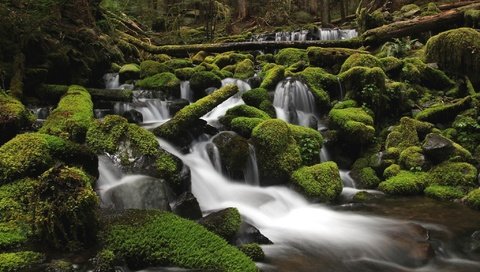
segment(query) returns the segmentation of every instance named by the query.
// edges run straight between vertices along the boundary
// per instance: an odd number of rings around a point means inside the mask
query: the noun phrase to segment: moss
[[[403,61],[403,66],[400,73],[400,77],[404,80],[412,83],[419,84],[428,88],[436,89],[441,90],[452,88],[455,84],[444,72],[424,63],[420,58],[405,58]]]
[[[165,54],[156,54],[152,56],[152,59],[161,63],[163,63],[171,60],[171,57],[169,55]]]
[[[388,194],[397,195],[412,195],[421,194],[425,188],[425,184],[428,179],[428,175],[422,172],[418,172],[400,171],[400,173],[394,176],[389,178],[385,181],[380,183],[378,188],[382,191]]]
[[[261,54],[257,56],[256,57],[256,61],[259,63],[271,63],[275,62],[275,56],[274,58],[273,54],[268,53],[266,54]]]
[[[4,92],[0,90],[0,109],[1,107],[0,116],[0,145],[9,140],[19,133],[21,129],[27,128],[32,125],[35,118],[25,107],[20,101],[8,95]]]
[[[227,208],[216,212],[215,212],[199,220],[199,224],[203,226],[208,230],[214,233],[228,241],[230,241],[236,234],[239,231],[241,223],[241,217],[239,211],[235,208]]]
[[[425,195],[431,198],[437,199],[440,200],[448,200],[461,199],[465,194],[461,188],[449,186],[435,185],[431,185],[424,190]]]
[[[246,59],[251,59],[249,60],[253,61],[253,56],[249,54],[244,54],[233,52],[225,52],[220,54],[219,54],[214,58],[213,63],[219,67],[220,68],[222,68],[228,65],[233,65]]]
[[[237,65],[228,65],[226,66],[220,70],[227,71],[233,74],[234,72],[235,74],[235,70],[237,67]],[[245,66],[244,68],[246,68]]]
[[[141,70],[139,65],[135,64],[126,64],[121,67],[119,73],[121,83],[122,82],[124,82],[128,80],[134,80],[139,78],[140,76]]]
[[[471,27],[475,29],[478,29],[480,26],[480,10],[471,9],[466,11],[465,10],[464,16],[465,22],[465,26]]]
[[[340,194],[342,190],[342,183],[336,163],[330,161],[312,166],[308,167],[302,167],[294,172],[291,177],[291,182],[306,196],[320,202],[329,202],[335,200]]]
[[[267,90],[274,90],[279,82],[284,79],[285,67],[280,65],[277,65],[265,72],[265,76],[259,88],[263,88]]]
[[[178,98],[180,95],[180,86],[181,82],[173,73],[167,72],[163,72],[165,73],[156,74],[136,82],[136,87],[150,90],[161,91],[165,93],[166,95]]]
[[[469,28],[459,28],[443,32],[430,38],[426,44],[425,57],[427,62],[436,62],[441,69],[457,74],[467,75],[472,81],[476,85],[480,84],[480,80],[477,75],[480,73],[480,33],[473,29]]]
[[[115,265],[120,261],[118,261],[116,256],[115,255],[111,250],[104,249],[97,253],[97,255],[93,258],[92,262],[94,267],[94,271],[97,272],[115,272]]]
[[[307,47],[307,53],[310,64],[316,66],[324,68],[333,68],[334,72],[338,72],[341,66],[351,55],[359,53],[368,54],[368,51],[362,51],[353,49],[343,48],[333,48],[311,47]]]
[[[173,71],[177,69],[188,67],[193,67],[193,65],[191,61],[187,59],[173,59],[166,61],[162,64],[164,64],[172,71]]]
[[[56,108],[52,112],[39,131],[39,132],[57,136],[72,140],[80,143],[84,142],[86,133],[93,121],[93,105],[90,95],[86,89],[80,86],[73,85],[70,86],[66,95],[62,97]]]
[[[320,151],[322,147],[323,143],[323,138],[319,131],[313,129],[295,125],[289,125],[290,130],[299,148],[302,159],[302,165],[313,165],[320,162]]]
[[[402,68],[403,66],[403,62],[399,59],[395,57],[390,56],[388,57],[380,58],[379,60],[381,64],[382,69],[387,73],[393,71],[395,71]]]
[[[256,126],[266,120],[264,119],[259,118],[241,117],[236,117],[231,120],[230,125],[230,129],[234,131],[240,135],[246,138],[250,138],[253,130]]]
[[[44,258],[42,254],[36,252],[28,251],[21,251],[23,252],[7,253],[0,253],[0,272],[28,271],[30,271],[35,267],[43,262]]]
[[[214,73],[207,71],[203,71],[205,72],[200,72],[196,73],[191,77],[190,82],[190,86],[192,90],[194,93],[194,98],[197,99],[204,97],[206,94],[205,90],[210,87],[219,88],[222,86],[221,79],[219,76]]]
[[[257,118],[267,120],[265,119],[270,119],[270,116],[266,113],[261,110],[251,106],[245,105],[238,105],[238,106],[228,109],[224,116],[220,118],[220,122],[224,125],[230,128],[230,124],[233,119],[237,117],[242,117]]]
[[[151,60],[147,60],[140,63],[140,76],[141,78],[150,77],[160,73],[171,72],[172,72],[166,65],[156,61]]]
[[[195,68],[188,67],[184,68],[176,69],[174,72],[176,77],[180,79],[181,80],[185,81],[190,79],[196,71]]]
[[[435,15],[441,13],[441,11],[438,7],[436,3],[432,2],[430,2],[430,4],[429,2],[424,10],[423,10],[421,15],[424,16],[428,16]]]
[[[406,148],[412,146],[416,146],[420,145],[420,139],[422,139],[429,133],[430,133],[434,126],[431,123],[419,121],[411,118],[405,117],[400,118],[400,124],[394,127],[387,137],[385,144],[387,150],[391,148],[397,148],[401,152]]]
[[[354,143],[364,144],[368,143],[372,141],[375,133],[375,130],[373,126],[373,118],[369,115],[361,108],[346,108],[344,109],[332,109],[329,114],[329,116],[332,127],[338,129],[343,139],[348,142],[353,144]]]
[[[366,202],[375,198],[376,197],[372,194],[366,191],[359,191],[353,196],[352,201],[358,203],[362,203]]]
[[[272,118],[276,118],[276,112],[275,108],[270,100],[263,100],[258,107],[261,110],[265,112]]]
[[[0,250],[2,250],[14,248],[19,246],[27,241],[27,231],[24,229],[20,227],[15,224],[9,223],[0,223]]]
[[[472,100],[470,96],[469,96],[462,99],[460,99],[452,103],[447,104],[435,105],[424,110],[415,115],[416,119],[433,123],[442,123],[449,122],[455,119],[456,116],[463,111],[469,108]]]
[[[95,243],[98,226],[97,210],[99,202],[96,194],[92,187],[94,180],[78,168],[62,167],[52,168],[40,176],[39,183],[35,186],[33,199],[34,211],[33,221],[35,232],[45,243],[54,248],[64,248],[75,249],[80,246],[90,246]]]
[[[239,247],[240,252],[241,251],[253,261],[257,262],[258,261],[262,261],[265,259],[265,255],[261,247],[256,243],[251,243],[247,244],[244,244],[240,246]]]
[[[261,103],[266,100],[269,100],[269,95],[267,90],[262,88],[256,88],[248,91],[242,94],[242,98],[245,103],[250,106],[256,107],[258,108]]]
[[[424,167],[425,163],[425,157],[423,154],[422,148],[418,146],[410,146],[404,150],[400,153],[399,162],[403,169],[410,170],[416,170],[416,171],[420,170]]]
[[[227,132],[221,132],[214,137],[212,141],[217,147],[221,158],[222,166],[226,171],[230,177],[235,178],[243,178],[243,172],[246,167],[250,154],[250,149],[249,144],[246,139],[240,136],[233,133]]]
[[[245,59],[237,64],[235,69],[233,77],[235,78],[242,79],[247,79],[254,76],[255,75],[254,64],[250,59]]]
[[[275,62],[278,64],[285,66],[289,66],[300,61],[302,61],[306,63],[309,61],[306,50],[302,49],[292,48],[284,48],[279,51],[275,56]]]
[[[334,97],[338,96],[339,92],[338,87],[339,83],[337,77],[333,75],[328,73],[321,68],[309,67],[302,71],[303,72],[295,73],[293,76],[300,79],[305,82],[309,89],[312,93],[314,95],[317,107],[321,112],[323,112],[330,107],[330,96]]]
[[[226,85],[207,96],[183,108],[171,119],[162,125],[154,129],[153,131],[157,136],[165,138],[173,142],[179,138],[183,133],[187,133],[190,125],[191,125],[201,117],[212,110],[215,107],[230,97],[238,92],[238,87],[234,85]]]
[[[287,179],[293,171],[301,165],[302,160],[301,155],[291,131],[288,125],[283,121],[276,119],[271,119],[263,122],[254,128],[252,132],[252,141],[256,149],[259,167],[261,176],[280,180]]]
[[[348,57],[341,67],[340,73],[341,71],[341,73],[345,72],[354,67],[367,67],[371,68],[376,67],[382,67],[382,64],[380,60],[376,57],[372,55],[368,54],[363,54],[355,53]]]
[[[361,168],[356,175],[356,179],[362,188],[377,188],[377,187],[381,181],[378,177],[374,169],[370,167],[364,167],[366,168]]]
[[[480,189],[474,189],[468,193],[464,200],[467,206],[468,206],[475,209],[480,210]]]
[[[232,246],[228,245],[226,241],[192,221],[184,219],[170,213],[151,211],[129,211],[121,218],[112,223],[104,235],[107,249],[112,251],[118,257],[124,259],[127,265],[134,270],[151,266],[176,266],[195,269],[237,272],[257,271],[255,265],[248,257]]]
[[[392,164],[386,168],[385,169],[383,173],[383,177],[386,179],[388,179],[399,174],[401,170],[401,169],[400,165],[396,164]]]
[[[431,184],[439,185],[454,186],[464,186],[471,187],[478,186],[477,175],[477,169],[472,165],[468,163],[460,162],[444,162],[434,167],[430,170]]]
[[[198,65],[198,64],[202,63],[209,54],[207,52],[203,51],[201,51],[197,52],[191,59],[193,63]]]

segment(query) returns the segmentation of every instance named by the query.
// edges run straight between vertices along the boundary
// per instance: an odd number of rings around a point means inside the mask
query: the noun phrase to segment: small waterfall
[[[259,172],[258,167],[256,154],[255,149],[253,145],[249,144],[249,157],[247,163],[246,169],[244,171],[244,179],[246,184],[249,184],[255,186],[259,186],[260,184]]]
[[[316,114],[315,98],[306,85],[299,81],[291,78],[288,78],[278,84],[275,91],[274,100],[273,104],[276,110],[277,117],[290,123],[308,127],[309,127],[314,116],[316,120],[315,112]]]
[[[120,88],[120,84],[119,75],[118,73],[108,73],[103,76],[105,87],[107,89],[118,89]]]
[[[339,86],[339,100],[343,100],[344,96],[343,84],[342,83],[339,77],[337,77],[337,81]]]
[[[181,88],[181,98],[184,99],[189,100],[187,101],[192,102],[193,101],[191,88],[190,87],[190,81],[182,81],[180,86]]]
[[[340,176],[343,183],[344,187],[356,188],[356,186],[355,182],[351,176],[350,175],[350,171],[346,170],[340,170]]]
[[[300,30],[289,32],[284,31],[280,32],[261,34],[252,36],[251,41],[261,42],[266,41],[295,41],[318,40],[345,40],[357,37],[359,33],[354,29],[342,29],[336,28],[332,29],[326,28],[317,28],[313,31],[305,30]]]
[[[31,107],[30,110],[35,116],[37,120],[41,122],[46,120],[50,114],[50,110],[52,110],[48,107]]]
[[[357,37],[358,36],[358,32],[356,30],[352,29],[344,29],[346,30],[336,28],[334,29],[325,29],[319,28],[318,30],[318,34],[319,40],[345,40]]]
[[[308,30],[300,30],[302,31],[286,32],[279,32],[275,33],[275,41],[306,41],[307,39]]]
[[[122,115],[126,112],[131,110],[135,110],[141,113],[143,117],[143,124],[163,122],[171,117],[168,108],[168,102],[155,97],[154,98],[155,94],[149,91],[134,91],[134,97],[133,102],[119,102],[115,103],[114,108],[114,114]]]

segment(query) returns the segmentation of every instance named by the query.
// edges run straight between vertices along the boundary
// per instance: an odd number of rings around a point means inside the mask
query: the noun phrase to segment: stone
[[[192,220],[197,220],[202,218],[202,213],[198,202],[195,196],[190,192],[185,192],[181,195],[180,195],[173,207],[173,212],[178,215],[184,218]]]
[[[455,152],[455,148],[452,141],[439,134],[433,133],[429,133],[426,137],[424,142],[422,146],[424,152],[431,161],[440,162],[447,159]]]
[[[132,109],[127,111],[122,114],[123,117],[126,118],[129,123],[133,123],[138,124],[143,123],[143,114],[138,111],[134,109]]]

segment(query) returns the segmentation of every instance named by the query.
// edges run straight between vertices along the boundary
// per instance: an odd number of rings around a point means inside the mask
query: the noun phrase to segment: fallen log
[[[115,89],[104,89],[90,88],[86,88],[90,94],[93,102],[102,101],[129,102],[132,102],[133,94],[131,90]],[[63,85],[44,84],[36,92],[39,97],[41,97],[49,102],[55,103],[59,101],[62,96],[68,91],[69,86]]]
[[[435,15],[419,17],[409,20],[396,22],[366,31],[361,37],[363,40],[365,45],[378,45],[394,38],[399,38],[429,31],[442,31],[450,29],[463,24],[464,18],[464,12],[469,9],[480,9],[480,4],[478,0],[476,3],[445,11]]]

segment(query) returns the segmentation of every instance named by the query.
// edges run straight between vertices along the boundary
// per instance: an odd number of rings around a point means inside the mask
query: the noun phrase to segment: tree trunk
[[[330,21],[329,18],[329,0],[321,0],[321,17],[322,27],[324,27],[328,25]]]
[[[341,19],[344,20],[346,16],[345,4],[345,0],[339,0],[338,3],[339,3],[339,7],[340,11]]]
[[[310,14],[311,14],[316,17],[318,14],[318,1],[316,0],[312,0],[308,1],[309,5],[308,4]]]
[[[237,0],[238,8],[238,14],[237,19],[241,20],[245,19],[248,15],[248,10],[247,1],[245,0]]]

